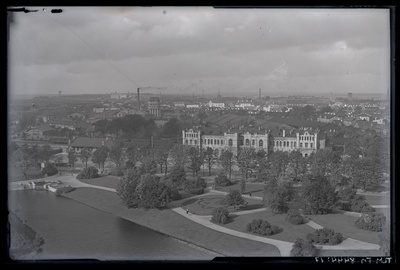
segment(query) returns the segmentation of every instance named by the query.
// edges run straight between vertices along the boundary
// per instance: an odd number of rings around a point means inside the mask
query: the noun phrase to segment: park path
[[[71,175],[55,176],[38,179],[31,180],[27,180],[15,182],[10,182],[9,185],[9,190],[17,190],[21,184],[26,184],[29,182],[50,181],[60,181],[66,186],[77,187],[75,188],[83,187],[87,187],[99,189],[113,192],[117,191],[114,189],[100,186],[88,184],[82,182],[77,179],[76,178],[77,174],[69,174]]]
[[[199,224],[214,230],[231,235],[273,245],[280,251],[281,256],[290,256],[290,251],[294,243],[254,235],[237,231],[220,226],[211,222],[211,216],[204,216],[196,215],[191,213],[187,214],[185,210],[180,207],[170,209],[173,211]],[[73,187],[86,187],[99,189],[113,192],[117,192],[115,189],[94,185],[84,183],[75,178],[77,174],[71,174],[71,175],[48,177],[43,179],[29,180],[9,183],[9,188],[13,189],[22,184],[25,184],[32,181],[61,181],[65,185],[69,185]],[[346,238],[341,244],[335,246],[315,245],[318,249],[329,250],[378,250],[381,246],[349,238]],[[229,192],[226,192],[209,189],[209,193],[202,194],[197,196],[191,197],[191,199],[206,196],[212,194],[219,194],[224,195]],[[239,211],[234,213],[236,215],[243,215],[267,210],[265,207],[260,209]],[[315,229],[320,229],[324,227],[312,221],[311,221],[306,224]],[[246,195],[242,196],[253,199],[262,199],[262,197],[258,197]]]

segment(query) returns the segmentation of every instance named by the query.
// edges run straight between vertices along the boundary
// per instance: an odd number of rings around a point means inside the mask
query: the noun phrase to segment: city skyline
[[[56,94],[60,91],[66,94],[105,94],[113,92],[134,92],[136,88],[146,86],[163,87],[162,94],[176,94],[215,95],[219,92],[224,96],[237,93],[257,96],[260,87],[264,95],[275,93],[299,95],[305,93],[319,93],[323,95],[346,95],[349,91],[355,95],[363,93],[386,96],[390,88],[390,35],[389,10],[381,9],[214,9],[210,7],[179,8],[175,7],[106,7],[62,7],[63,13],[52,14],[48,8],[35,7],[39,12],[14,14],[10,27],[9,52],[9,94],[37,95]]]

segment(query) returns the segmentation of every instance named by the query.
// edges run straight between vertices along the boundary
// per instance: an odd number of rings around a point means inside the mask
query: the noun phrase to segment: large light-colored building
[[[263,150],[267,153],[271,151],[282,151],[287,152],[296,151],[300,151],[304,157],[308,157],[312,153],[325,148],[325,138],[321,136],[319,131],[303,130],[296,129],[288,130],[284,129],[268,130],[261,129],[257,130],[247,131],[244,129],[235,130],[234,132],[230,131],[226,132],[220,129],[206,129],[202,130],[192,129],[182,130],[182,144],[200,149],[205,149],[208,147],[214,149],[216,155],[219,156],[223,150],[228,150],[236,155],[240,149],[249,148],[255,149],[256,151]]]

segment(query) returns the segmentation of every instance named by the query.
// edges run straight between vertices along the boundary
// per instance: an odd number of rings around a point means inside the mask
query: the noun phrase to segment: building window
[[[198,145],[197,144],[197,140],[194,140],[194,144]]]
[[[230,138],[228,142],[229,146],[233,146],[233,140],[231,139]]]
[[[282,141],[280,141],[280,147],[282,147]]]
[[[211,139],[210,142],[211,145],[213,145],[213,139]]]
[[[206,145],[206,140],[205,139],[202,140],[204,145],[205,143]]]
[[[259,140],[259,147],[263,147],[263,140]]]
[[[252,144],[254,147],[255,143],[255,140],[252,140]]]
[[[192,144],[192,139],[190,139],[190,144]]]
[[[186,138],[185,143],[188,144],[188,140]]]
[[[249,139],[246,139],[246,146],[249,146],[250,142]]]
[[[300,144],[300,149],[302,147],[302,143],[300,142],[299,146]]]
[[[217,140],[215,138],[214,140],[214,144],[216,145],[217,144]]]
[[[210,142],[210,139],[208,139],[208,144],[212,144]]]
[[[221,145],[225,144],[224,143],[223,139],[222,141],[221,139]]]
[[[296,148],[296,142],[294,142],[294,148]]]
[[[313,143],[310,143],[310,147],[312,148],[313,147]]]
[[[305,143],[305,148],[308,148],[308,143]]]
[[[290,146],[292,149],[293,145],[293,141],[290,142]]]
[[[306,153],[305,152],[304,157],[308,157],[308,154]]]
[[[219,145],[219,140],[216,140],[216,144]]]

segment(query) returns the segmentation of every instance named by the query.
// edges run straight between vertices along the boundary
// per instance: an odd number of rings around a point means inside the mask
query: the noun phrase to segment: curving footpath
[[[211,222],[211,215],[206,216],[196,215],[191,213],[187,214],[185,210],[180,207],[170,209],[173,211],[199,224],[214,230],[231,235],[273,245],[278,248],[281,256],[290,256],[290,252],[294,243],[285,241],[277,240],[269,238],[241,232],[220,226]],[[315,245],[317,249],[328,250],[379,250],[380,246],[378,245],[349,238],[346,238],[343,242],[338,245],[333,246],[323,245]],[[74,187],[89,187],[113,192],[117,192],[115,189],[99,186],[84,183],[75,178],[77,174],[71,174],[73,175],[52,177],[45,178],[44,180],[60,180],[65,184]],[[233,213],[236,215],[243,215],[251,213],[265,211],[267,208],[259,208],[261,209],[247,210]],[[208,189],[211,192],[191,197],[191,199],[209,195],[211,193],[224,195],[228,193],[226,192]],[[9,184],[11,189],[22,183],[32,182],[36,180],[27,180],[25,181],[13,182]],[[315,229],[322,229],[322,226],[312,221],[310,221],[306,224]],[[247,195],[243,197],[262,200],[262,197],[251,197]]]

